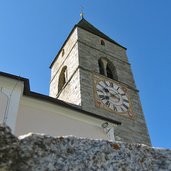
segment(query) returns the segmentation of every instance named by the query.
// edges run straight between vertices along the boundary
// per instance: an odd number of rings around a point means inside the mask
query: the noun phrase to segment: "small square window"
[[[63,48],[62,51],[62,56],[64,56],[65,52]]]
[[[104,40],[101,40],[101,45],[105,46],[105,44]]]

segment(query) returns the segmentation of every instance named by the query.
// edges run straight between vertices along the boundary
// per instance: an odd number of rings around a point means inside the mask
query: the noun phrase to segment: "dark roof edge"
[[[40,94],[35,92],[29,91],[30,92],[25,92],[24,95],[38,99],[49,102],[60,105],[60,106],[65,107],[69,109],[73,110],[77,112],[80,112],[91,117],[92,117],[103,120],[107,121],[114,124],[121,125],[121,122],[117,121],[113,119],[107,118],[103,116],[97,115],[97,114],[86,111],[78,107],[78,108],[71,105],[70,104],[60,100],[54,98],[46,95]]]
[[[116,125],[121,125],[121,122],[101,116],[90,112],[85,111],[80,108],[75,107],[70,104],[60,100],[54,98],[49,96],[34,92],[30,91],[30,88],[29,79],[22,77],[7,73],[3,72],[0,71],[0,76],[3,76],[8,78],[13,79],[20,81],[23,81],[24,83],[24,90],[23,94],[26,96],[35,98],[41,100],[49,102],[60,105],[60,106],[65,107],[72,110],[83,113],[83,114],[96,118],[107,121],[111,123],[118,124]]]
[[[0,71],[0,76],[2,76],[13,79],[20,81],[23,81],[24,83],[24,92],[29,92],[30,90],[30,88],[29,79],[22,77],[7,73],[3,72]]]

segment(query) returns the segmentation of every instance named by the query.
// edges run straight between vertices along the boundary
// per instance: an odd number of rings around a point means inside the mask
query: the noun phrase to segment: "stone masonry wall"
[[[76,105],[80,105],[81,103],[80,83],[80,81],[79,76],[80,78],[78,66],[79,65],[78,58],[78,51],[77,34],[77,30],[76,28],[66,43],[63,48],[64,50],[64,54],[62,57],[62,51],[58,56],[51,69],[51,75],[50,92],[50,96],[57,98],[66,102],[68,102]],[[66,82],[59,94],[58,90],[59,78],[61,71],[64,66],[67,66]]]
[[[151,144],[149,139],[148,132],[146,125],[144,121],[144,115],[143,115],[141,106],[139,102],[139,98],[137,94],[133,91],[129,90],[129,96],[130,94],[132,100],[131,103],[132,103],[133,117],[129,117],[128,115],[115,114],[107,110],[99,108],[95,106],[94,93],[93,79],[93,75],[90,73],[86,71],[82,70],[80,70],[81,79],[81,83],[82,103],[82,108],[84,109],[102,116],[110,118],[121,122],[122,124],[116,127],[115,130],[115,136],[120,138],[118,139],[125,142],[136,143],[143,143],[149,145]]]
[[[107,53],[109,55],[117,57],[118,59],[124,61],[124,62],[128,62],[128,60],[126,54],[125,49],[124,49],[121,47],[110,42],[103,39],[105,43],[105,46],[101,46],[101,43],[100,43],[102,39],[98,36],[84,30],[80,28],[78,28],[78,37],[79,41],[83,42],[92,47],[100,51],[104,54]]]
[[[105,46],[100,45],[101,38],[80,28],[76,28],[66,43],[64,47],[65,54],[62,57],[61,52],[52,67],[52,74],[50,88],[50,94],[51,96],[72,104],[77,105],[84,110],[119,121],[122,123],[121,126],[118,126],[115,131],[117,137],[121,140],[127,142],[131,142],[142,143],[150,145],[150,140],[147,129],[146,124],[139,97],[135,84],[132,72],[131,71],[131,67],[128,61],[125,49],[119,46],[105,40]],[[123,115],[117,114],[111,111],[98,108],[95,104],[95,94],[94,75],[98,75],[102,78],[103,76],[99,74],[98,58],[104,57],[110,60],[116,68],[116,70],[118,77],[118,83],[124,86],[128,89],[128,93],[132,108],[133,117],[130,118],[128,115]],[[60,93],[58,95],[58,82],[61,71],[64,66],[67,66],[67,80]]]
[[[59,54],[56,60],[55,60],[53,65],[51,69],[51,74],[50,91],[50,96],[56,98],[58,93],[58,86],[59,76],[63,67],[66,66],[67,66],[67,75],[66,82],[68,82],[78,67],[78,52],[77,35],[77,29],[75,29],[71,36],[69,38],[67,42],[64,46],[63,48],[64,52],[63,56],[61,51]]]
[[[102,57],[107,58],[112,62],[116,69],[119,80],[120,81],[126,84],[132,86],[130,87],[136,88],[133,76],[131,70],[130,65],[127,60],[127,57],[125,49],[124,49],[107,41],[104,42],[106,43],[105,47],[100,44],[100,42],[101,38],[88,32],[78,29],[78,36],[79,44],[78,42],[79,60],[79,65],[94,72],[99,73],[98,59],[100,59]],[[90,39],[90,43],[89,41]]]
[[[88,171],[92,170],[97,171],[161,171],[167,171],[171,170],[171,150],[166,149],[152,148],[142,144],[132,144],[120,142],[111,142],[104,140],[99,140],[87,139],[72,137],[51,137],[46,135],[34,134],[29,134],[22,136],[18,138],[11,134],[10,130],[7,126],[0,125],[0,171]]]
[[[96,114],[110,118],[121,122],[122,124],[116,128],[115,132],[116,136],[120,138],[120,140],[127,142],[131,142],[142,143],[149,145],[151,144],[147,129],[145,120],[140,101],[138,92],[136,88],[130,64],[128,62],[125,49],[122,48],[107,41],[105,41],[105,48],[100,43],[101,38],[88,32],[78,28],[78,42],[79,60],[79,64],[81,68],[80,70],[81,92],[81,103],[82,109],[87,110]],[[109,59],[113,64],[116,68],[117,73],[119,82],[115,81],[122,86],[127,88],[129,98],[131,104],[133,117],[129,117],[128,115],[117,114],[111,111],[102,109],[95,106],[95,88],[94,81],[96,76],[100,79],[104,79],[103,78],[99,73],[98,58],[105,57]],[[104,78],[105,80],[110,78]]]
[[[69,80],[63,88],[61,94],[60,92],[60,96],[57,98],[59,99],[69,103],[74,104],[80,106],[81,104],[81,99],[80,84],[80,76],[79,69],[77,69],[73,75],[71,80]]]

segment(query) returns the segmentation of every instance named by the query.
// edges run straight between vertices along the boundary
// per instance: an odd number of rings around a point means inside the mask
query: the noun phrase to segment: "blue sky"
[[[132,67],[137,87],[140,91],[140,96],[148,127],[153,146],[158,147],[171,148],[171,75],[170,77],[171,69],[170,65],[171,63],[171,0],[130,0],[100,0],[76,0],[72,1],[66,0],[28,0],[0,0],[0,70],[6,72],[28,78],[30,79],[31,90],[48,95],[49,91],[50,71],[49,66],[69,33],[73,27],[80,19],[79,13],[82,5],[83,6],[86,19],[95,26],[113,39],[127,48],[127,54]]]

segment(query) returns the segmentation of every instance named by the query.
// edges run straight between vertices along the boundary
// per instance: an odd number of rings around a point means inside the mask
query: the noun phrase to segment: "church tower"
[[[149,145],[151,145],[147,128],[139,97],[138,91],[136,87],[131,69],[131,67],[126,54],[126,48],[116,42],[104,34],[83,18],[74,27],[50,66],[51,70],[50,96],[62,100],[83,110],[121,122],[122,124],[116,127],[115,132],[116,140],[119,140],[134,143],[143,143]]]

